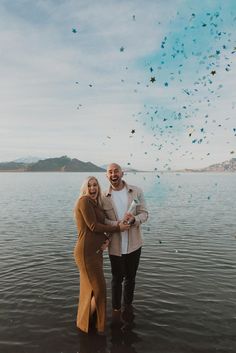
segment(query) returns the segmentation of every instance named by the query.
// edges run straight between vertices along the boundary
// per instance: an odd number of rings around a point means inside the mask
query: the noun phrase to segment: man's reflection
[[[133,321],[132,323],[127,323],[121,327],[111,327],[111,348],[110,353],[136,353],[135,346],[134,348],[135,343],[137,343],[141,341],[141,340],[138,336],[133,330],[134,326],[134,325]]]

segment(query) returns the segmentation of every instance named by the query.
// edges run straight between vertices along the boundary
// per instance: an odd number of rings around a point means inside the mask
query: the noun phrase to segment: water
[[[143,188],[150,213],[149,220],[143,227],[145,245],[143,249],[136,283],[135,302],[135,325],[131,330],[112,332],[109,327],[111,306],[109,260],[105,253],[105,272],[108,290],[108,329],[106,337],[80,335],[75,326],[75,322],[79,289],[79,276],[73,257],[73,250],[77,237],[72,215],[72,210],[82,181],[87,173],[0,173],[0,352],[5,353],[77,353],[111,352],[116,353],[174,353],[205,352],[236,353],[236,309],[236,174],[164,174],[159,177],[150,173],[127,174],[126,180]],[[103,187],[107,184],[104,174],[96,174]]]

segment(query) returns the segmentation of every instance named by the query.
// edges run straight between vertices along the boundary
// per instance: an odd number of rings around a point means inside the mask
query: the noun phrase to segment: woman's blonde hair
[[[77,219],[78,207],[78,205],[80,198],[86,195],[88,195],[88,187],[89,181],[93,179],[97,182],[98,188],[98,198],[97,196],[98,205],[101,205],[101,188],[97,178],[93,176],[88,176],[83,182],[80,189],[80,193],[78,198],[75,204],[74,211],[74,215],[75,219]]]

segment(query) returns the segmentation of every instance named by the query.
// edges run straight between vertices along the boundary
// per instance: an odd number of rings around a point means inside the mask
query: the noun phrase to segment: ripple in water
[[[159,184],[151,174],[126,175],[126,179],[130,182],[141,186],[144,190],[150,212],[149,222],[143,225],[145,245],[142,250],[142,255],[136,283],[135,302],[135,326],[122,331],[114,331],[109,328],[111,306],[110,283],[110,268],[107,253],[104,257],[104,269],[107,280],[108,302],[108,328],[106,337],[101,337],[95,334],[85,335],[78,332],[75,325],[79,287],[79,276],[73,257],[73,251],[76,240],[76,230],[73,220],[72,211],[78,190],[86,174],[66,173],[9,174],[0,174],[1,211],[0,236],[1,255],[0,261],[0,351],[4,353],[28,353],[61,352],[68,353],[85,352],[150,353],[154,352],[165,353],[212,352],[235,353],[236,349],[235,337],[236,327],[236,221],[235,217],[236,201],[236,186],[234,174],[191,174],[185,175],[163,174]],[[107,184],[102,175],[97,174],[102,184]]]

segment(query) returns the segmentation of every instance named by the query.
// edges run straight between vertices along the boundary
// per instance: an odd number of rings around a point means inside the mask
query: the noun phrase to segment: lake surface
[[[110,283],[110,268],[108,256],[104,254],[104,268],[107,281],[108,299],[108,328],[106,337],[79,334],[75,326],[79,288],[79,274],[73,259],[73,251],[77,237],[72,211],[81,184],[87,173],[0,173],[0,353],[94,353],[98,352],[115,353],[209,353],[213,352],[228,353],[236,353],[236,174],[159,174],[145,173],[129,174],[124,177],[127,181],[143,188],[150,213],[149,221],[143,225],[144,244],[136,283],[135,302],[135,326],[127,330],[113,332],[109,327],[111,306]],[[107,184],[103,172],[96,175],[104,188]]]

